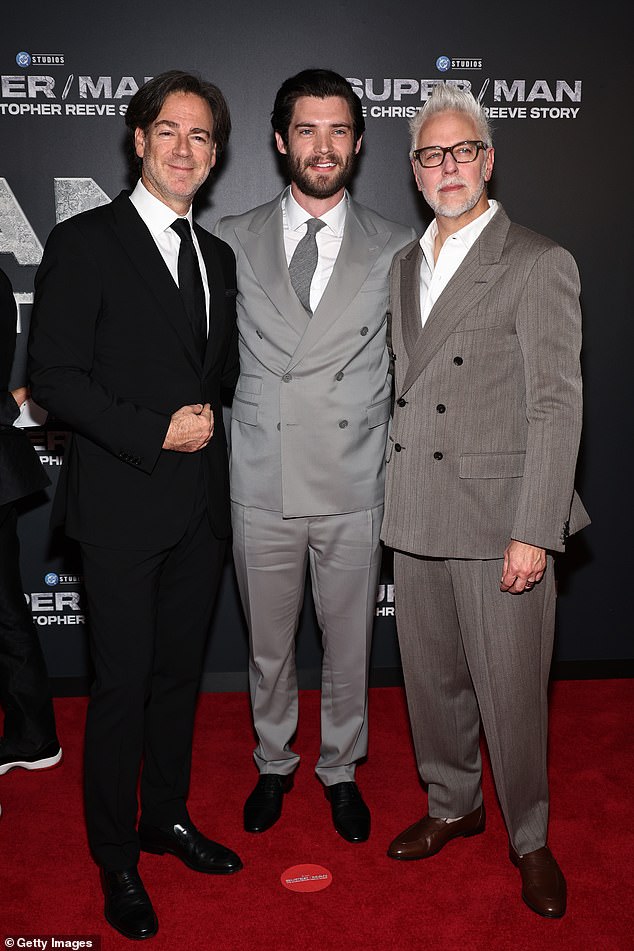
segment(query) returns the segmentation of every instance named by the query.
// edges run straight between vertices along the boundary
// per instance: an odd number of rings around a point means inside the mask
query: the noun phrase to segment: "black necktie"
[[[181,238],[178,259],[178,278],[179,288],[201,355],[204,356],[207,339],[207,320],[204,289],[198,259],[194,245],[189,222],[186,218],[177,218],[170,226]]]
[[[307,232],[297,245],[289,264],[289,272],[292,285],[300,301],[308,313],[313,314],[310,305],[310,289],[312,280],[318,261],[318,252],[315,233],[325,226],[325,222],[317,218],[309,218],[307,222]]]

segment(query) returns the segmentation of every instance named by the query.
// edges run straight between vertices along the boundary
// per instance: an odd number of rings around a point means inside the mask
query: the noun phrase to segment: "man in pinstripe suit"
[[[511,861],[521,872],[523,899],[532,910],[545,917],[561,917],[566,909],[566,881],[547,846],[548,792],[546,769],[547,685],[554,633],[555,593],[552,552],[563,551],[567,537],[589,521],[573,486],[581,423],[579,278],[573,258],[550,240],[511,223],[500,205],[486,197],[495,157],[485,113],[469,93],[441,84],[412,123],[412,165],[418,187],[436,215],[425,235],[396,253],[391,276],[396,403],[388,453],[386,501],[382,537],[395,551],[394,565],[397,625],[419,772],[428,787],[428,814],[393,840],[388,853],[394,859],[424,859],[436,853],[452,839],[484,831],[479,732],[482,720],[509,839]]]

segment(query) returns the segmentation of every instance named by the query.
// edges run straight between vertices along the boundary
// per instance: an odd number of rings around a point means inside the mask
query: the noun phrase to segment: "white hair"
[[[436,85],[426,103],[409,122],[409,127],[411,139],[411,147],[410,158],[417,145],[418,138],[422,127],[426,121],[435,115],[446,112],[455,112],[462,113],[471,118],[475,123],[478,135],[488,148],[492,146],[492,130],[483,107],[477,102],[471,93],[464,90],[455,85],[443,82]]]

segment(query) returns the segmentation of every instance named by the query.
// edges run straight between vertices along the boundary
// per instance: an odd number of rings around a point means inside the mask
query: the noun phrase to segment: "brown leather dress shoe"
[[[522,898],[528,907],[539,915],[549,918],[561,918],[566,910],[567,889],[565,879],[557,863],[547,846],[520,856],[511,846],[509,850],[509,859],[520,871],[522,882]]]
[[[440,818],[433,818],[428,815],[407,829],[393,840],[389,847],[387,854],[390,858],[401,860],[415,860],[429,857],[439,852],[451,839],[476,835],[483,832],[485,828],[485,810],[483,804],[471,813],[453,822]]]

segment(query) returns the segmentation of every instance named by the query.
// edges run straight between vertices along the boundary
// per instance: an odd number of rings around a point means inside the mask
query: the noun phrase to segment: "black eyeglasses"
[[[418,161],[423,168],[437,167],[443,164],[446,154],[450,152],[456,163],[461,164],[472,163],[477,157],[480,150],[485,150],[489,147],[482,140],[467,140],[455,144],[450,147],[443,147],[434,145],[417,149],[412,152],[413,159]]]

